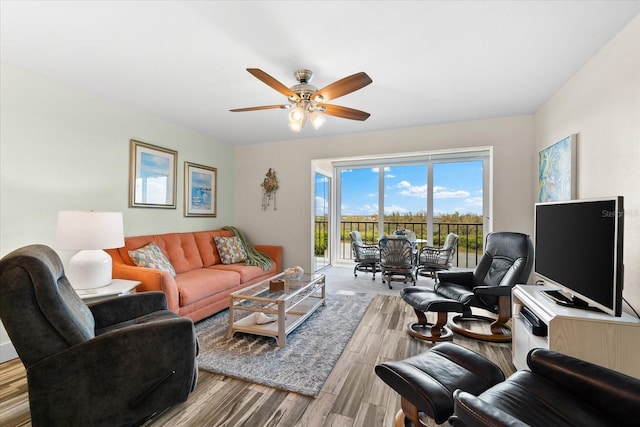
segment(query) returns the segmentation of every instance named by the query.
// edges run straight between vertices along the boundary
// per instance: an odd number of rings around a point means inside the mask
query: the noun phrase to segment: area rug
[[[237,332],[231,339],[227,339],[228,323],[228,309],[195,324],[200,346],[200,352],[197,359],[200,369],[275,388],[311,396],[318,395],[323,385],[359,323],[374,295],[359,295],[327,295],[326,306],[322,306],[297,328],[287,336],[285,348],[279,348],[274,338],[259,336]]]

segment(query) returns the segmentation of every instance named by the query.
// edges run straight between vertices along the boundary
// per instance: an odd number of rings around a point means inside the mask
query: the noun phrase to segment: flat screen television
[[[605,198],[539,203],[535,204],[535,256],[534,273],[547,285],[556,285],[560,287],[559,292],[546,293],[559,304],[603,312],[616,316],[622,315],[623,264],[623,243],[624,219],[623,196]]]

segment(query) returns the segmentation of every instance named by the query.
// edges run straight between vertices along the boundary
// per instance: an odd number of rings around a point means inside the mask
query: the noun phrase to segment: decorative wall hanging
[[[577,134],[573,134],[540,151],[539,156],[539,192],[538,201],[543,202],[569,200],[576,198],[576,148]]]
[[[130,140],[130,170],[129,207],[176,208],[176,169],[177,151],[172,150],[138,141]]]
[[[184,217],[216,217],[217,200],[217,170],[216,168],[185,162],[184,165],[185,175],[184,180],[185,184],[184,195]]]
[[[262,210],[265,211],[269,207],[273,198],[273,209],[277,211],[276,204],[276,192],[278,188],[278,183],[276,173],[273,169],[269,168],[261,185],[262,189]]]

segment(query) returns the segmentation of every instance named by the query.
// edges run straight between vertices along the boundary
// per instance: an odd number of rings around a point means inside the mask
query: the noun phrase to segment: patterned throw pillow
[[[245,261],[247,257],[247,254],[240,238],[236,236],[232,237],[217,237],[213,237],[221,259],[222,264],[232,264]]]
[[[152,242],[143,247],[136,250],[128,251],[130,258],[137,266],[157,269],[170,272],[170,274],[175,278],[176,273],[174,268],[156,244]]]

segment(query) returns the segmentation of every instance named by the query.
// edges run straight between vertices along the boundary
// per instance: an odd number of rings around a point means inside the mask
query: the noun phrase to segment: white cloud
[[[349,205],[344,205],[344,203],[341,207],[341,215],[346,216],[353,216],[372,215],[376,215],[378,212],[378,204],[366,204],[354,207]]]
[[[436,199],[458,199],[464,197],[468,197],[471,195],[468,191],[462,190],[442,190],[444,191],[434,192],[433,194],[433,198]]]
[[[385,205],[384,212],[386,214],[390,214],[395,212],[398,213],[403,214],[408,212],[408,211],[405,207],[394,205],[388,205],[390,206]]]
[[[328,213],[328,203],[326,199],[320,196],[316,196],[315,199],[315,207],[316,215],[324,215],[327,211]]]
[[[481,197],[471,197],[473,198],[469,198],[465,199],[465,203],[467,206],[471,206],[482,207],[483,205],[483,198]]]

